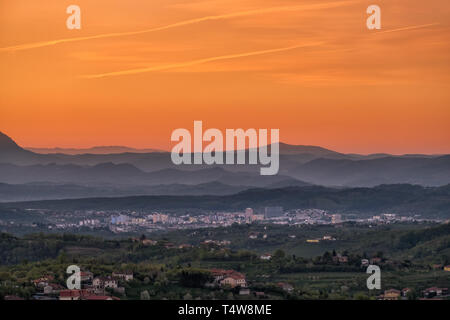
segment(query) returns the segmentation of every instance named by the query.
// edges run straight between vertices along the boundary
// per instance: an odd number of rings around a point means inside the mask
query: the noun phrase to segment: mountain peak
[[[321,147],[317,146],[305,145],[293,145],[281,142],[279,144],[280,153],[283,154],[303,154],[305,153],[312,154],[320,156],[334,154],[338,154],[340,153]]]
[[[18,146],[14,140],[2,132],[0,130],[0,149],[2,152],[13,151],[22,150],[22,148]]]

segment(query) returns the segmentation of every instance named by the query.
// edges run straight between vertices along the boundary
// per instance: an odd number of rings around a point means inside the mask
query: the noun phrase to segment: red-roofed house
[[[98,301],[99,300],[103,301],[112,300],[120,300],[119,298],[111,296],[99,295],[93,295],[89,296],[83,297],[83,300],[94,300]]]
[[[234,270],[215,269],[211,269],[210,271],[214,278],[214,281],[216,284],[225,285],[231,286],[233,288],[238,286],[242,287],[246,287],[246,283],[245,276],[242,274]]]
[[[59,295],[59,300],[79,300],[83,297],[90,295],[91,295],[87,290],[83,289],[79,290],[62,290],[59,292],[60,296]]]
[[[425,290],[423,292],[425,298],[432,298],[436,296],[440,296],[448,294],[448,288],[446,288],[430,287],[432,288],[428,288]]]
[[[93,287],[96,289],[115,288],[119,287],[118,286],[117,282],[114,278],[110,277],[97,277],[93,279]]]
[[[398,300],[401,294],[401,291],[399,290],[394,289],[391,289],[384,291],[384,300]]]
[[[221,286],[225,285],[226,286],[230,286],[231,288],[240,287],[246,287],[246,280],[244,275],[236,272],[237,273],[234,273],[225,277],[220,283]]]
[[[84,282],[91,282],[93,279],[93,273],[88,271],[81,271],[80,273],[81,281]]]
[[[211,269],[210,271],[213,276],[215,280],[215,282],[219,282],[227,276],[232,274],[236,271],[232,270],[216,269]]]
[[[54,278],[53,276],[44,276],[38,279],[32,280],[33,284],[37,287],[44,287],[48,285]]]

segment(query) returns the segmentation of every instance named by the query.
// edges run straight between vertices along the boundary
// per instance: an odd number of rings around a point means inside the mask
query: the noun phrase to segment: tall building
[[[129,219],[129,217],[125,215],[120,214],[119,216],[112,216],[111,219],[111,224],[124,224],[128,223]]]
[[[267,218],[278,217],[283,215],[283,207],[277,206],[275,207],[266,207],[265,210],[265,217]]]
[[[337,224],[342,223],[342,218],[341,214],[333,214],[332,217],[332,222],[333,224]]]

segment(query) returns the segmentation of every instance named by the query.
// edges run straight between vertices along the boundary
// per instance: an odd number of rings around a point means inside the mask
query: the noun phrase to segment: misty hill
[[[428,158],[408,157],[404,158],[394,157],[387,157],[369,160],[356,160],[316,159],[309,162],[289,171],[290,175],[296,178],[322,185],[359,186],[373,186],[381,184],[390,184],[401,183],[418,184],[430,186],[436,186],[448,183],[450,182],[450,156],[440,156],[442,157]]]
[[[105,154],[128,153],[143,153],[166,152],[168,151],[153,149],[140,149],[123,146],[96,146],[89,148],[43,148],[25,147],[24,149],[37,153],[44,154],[66,154],[70,155],[91,154]],[[335,156],[343,154],[317,146],[290,145],[285,143],[279,143],[279,150],[280,154],[310,154],[318,156],[333,155]]]
[[[109,154],[132,153],[144,153],[165,152],[160,150],[154,149],[139,149],[122,146],[97,146],[89,148],[37,148],[29,147],[24,149],[31,151],[35,153],[44,154],[65,154],[69,155],[92,154]]]
[[[92,166],[103,163],[111,162],[117,164],[121,164],[125,163],[132,164],[136,163],[143,165],[142,170],[151,169],[147,171],[160,170],[166,168],[171,164],[170,153],[164,152],[140,153],[139,152],[133,153],[129,152],[121,153],[101,154],[85,153],[87,154],[74,155],[58,153],[52,154],[46,154],[36,153],[25,149],[16,144],[10,137],[0,132],[0,163],[7,163],[24,166],[31,165],[39,165],[56,164],[65,165],[70,164],[84,166],[88,165]]]
[[[313,184],[328,186],[371,187],[381,184],[409,183],[427,186],[438,186],[450,183],[450,156],[416,155],[395,156],[382,154],[366,155],[344,154],[316,146],[297,146],[280,143],[280,167],[279,176],[270,178],[258,177],[260,165],[224,165],[220,166],[196,165],[173,165],[169,152],[136,153],[88,154],[71,155],[63,154],[40,154],[25,150],[4,134],[0,134],[0,165],[0,182],[16,184],[40,181],[80,184],[93,183],[97,185],[113,183],[141,185],[174,184],[198,184],[216,181],[229,185],[238,185],[263,187],[289,180],[288,184],[278,185],[280,187],[295,185],[293,180],[298,180]]]
[[[0,202],[25,201],[81,198],[92,197],[118,197],[140,195],[231,195],[252,188],[251,186],[232,186],[216,182],[212,182],[195,185],[175,184],[148,186],[149,185],[135,186],[125,186],[105,185],[100,187],[71,184],[45,183],[13,184],[0,183]]]
[[[89,209],[102,210],[122,210],[126,209],[139,210],[187,209],[210,210],[243,210],[248,207],[257,208],[262,208],[266,206],[282,206],[286,209],[307,208],[317,208],[340,213],[354,213],[369,214],[386,212],[413,215],[450,217],[450,185],[439,187],[425,187],[410,185],[382,185],[374,188],[359,188],[337,189],[313,186],[309,187],[294,187],[268,190],[264,189],[254,189],[227,196],[141,196],[117,198],[98,198],[28,202],[1,204],[0,208],[28,208],[76,210],[85,210]]]
[[[116,164],[123,163],[129,163],[142,170],[147,171],[155,171],[167,168],[181,168],[185,170],[192,170],[210,167],[206,165],[196,165],[195,169],[191,166],[176,166],[172,164],[170,152],[166,152],[157,150],[151,152],[125,147],[95,147],[90,149],[34,148],[28,148],[30,151],[24,149],[17,145],[10,137],[3,135],[4,145],[13,145],[15,148],[4,148],[0,144],[0,163],[11,163],[19,165],[48,164],[52,163],[59,164],[95,165],[102,163],[111,162]],[[281,162],[285,162],[286,168],[318,158],[323,157],[334,159],[350,158],[352,159],[356,157],[354,154],[349,156],[319,147],[311,146],[291,145],[280,143],[279,149],[280,151]],[[255,166],[246,165],[236,166],[225,166],[230,171],[256,171]],[[248,150],[246,154],[248,158]]]
[[[283,175],[267,176],[262,176],[256,172],[231,172],[218,167],[213,167],[192,171],[188,171],[170,168],[152,172],[145,172],[129,164],[123,164],[103,163],[93,166],[82,166],[70,164],[64,165],[52,164],[42,165],[20,166],[9,164],[0,164],[0,182],[11,184],[20,184],[38,182],[44,182],[72,184],[79,184],[93,186],[121,186],[125,185],[130,186],[182,184],[187,185],[195,185],[213,182],[219,182],[231,186],[268,187],[279,184],[284,185],[310,185],[295,179]]]

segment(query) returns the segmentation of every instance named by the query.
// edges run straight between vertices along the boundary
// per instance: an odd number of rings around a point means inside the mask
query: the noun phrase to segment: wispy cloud
[[[392,29],[383,31],[379,31],[372,34],[379,34],[396,32],[403,31],[418,29],[423,28],[439,25],[439,23],[432,23],[428,24],[418,25]]]
[[[0,52],[15,51],[32,49],[56,45],[66,43],[83,41],[108,38],[130,36],[143,34],[170,29],[190,25],[208,21],[220,20],[248,16],[279,12],[287,12],[313,10],[319,10],[351,5],[360,2],[357,0],[349,0],[345,1],[339,1],[317,4],[313,4],[290,6],[284,6],[265,8],[236,12],[227,14],[206,16],[194,19],[190,19],[167,25],[144,30],[127,32],[122,32],[102,34],[82,37],[69,38],[47,41],[37,42],[19,45],[0,48]]]
[[[412,31],[411,34],[420,29],[427,28],[439,25],[438,23],[425,24],[401,27],[374,32],[365,32],[359,35],[359,41],[356,41],[357,45],[351,45],[346,42],[347,37],[341,37],[335,40],[334,44],[338,44],[340,49],[332,50],[325,49],[303,58],[301,73],[298,69],[293,69],[288,72],[282,71],[272,73],[270,76],[278,82],[296,85],[300,85],[304,87],[329,87],[387,85],[408,85],[418,83],[423,80],[418,75],[426,75],[430,73],[434,73],[433,80],[442,81],[442,79],[437,77],[437,73],[433,67],[428,65],[423,65],[418,61],[412,70],[409,63],[404,64],[400,58],[394,60],[390,59],[386,61],[386,68],[374,68],[369,71],[365,66],[366,62],[372,55],[385,50],[385,46],[374,47],[373,45],[366,46],[364,45],[360,46],[364,39],[367,39],[367,34],[374,35],[379,35],[383,40],[383,34]],[[328,57],[326,68],[323,67],[323,61]],[[411,42],[405,42],[404,46],[411,45]],[[421,45],[426,45],[422,40]],[[414,39],[417,37],[412,37],[408,39]],[[351,64],[347,63],[351,60]]]
[[[161,71],[192,66],[216,61],[234,59],[267,54],[280,52],[292,50],[306,47],[319,46],[324,44],[324,42],[312,42],[314,43],[301,44],[293,46],[266,50],[256,51],[244,53],[218,56],[201,59],[180,63],[163,65],[144,68],[140,68],[121,71],[98,74],[81,76],[82,78],[91,79],[110,77],[137,74],[157,71]]]

